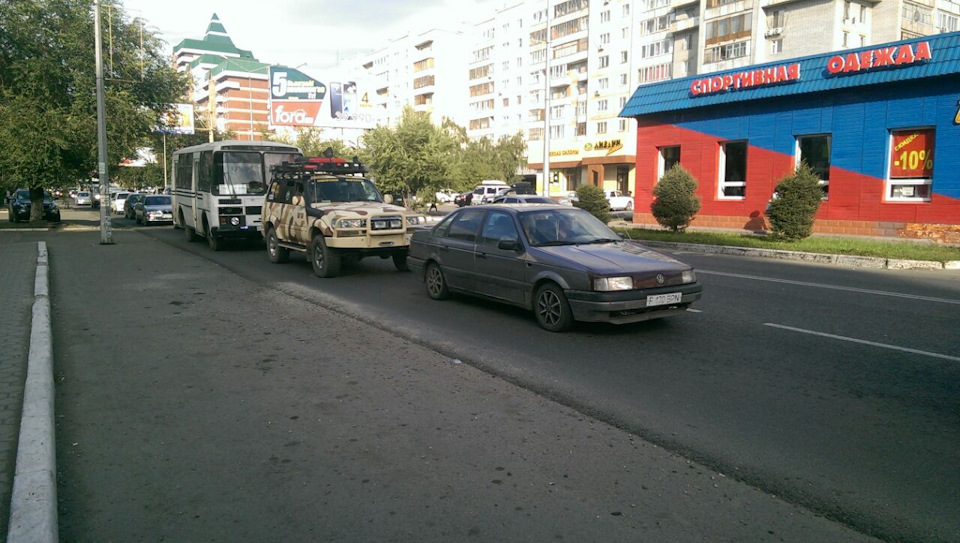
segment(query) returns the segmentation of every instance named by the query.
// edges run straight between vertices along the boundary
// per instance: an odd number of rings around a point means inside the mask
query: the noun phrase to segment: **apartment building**
[[[218,131],[232,131],[240,140],[260,140],[269,123],[268,100],[268,65],[257,61],[251,52],[237,48],[217,15],[214,13],[202,39],[185,39],[173,48],[173,63],[178,71],[191,73],[191,86],[189,94],[196,106],[199,117],[198,127],[207,128],[214,125]]]
[[[415,110],[429,113],[433,122],[439,124],[443,118],[449,118],[462,125],[468,121],[465,96],[467,84],[467,73],[464,68],[467,56],[467,37],[461,28],[455,27],[446,29],[431,29],[421,32],[406,34],[391,40],[387,45],[368,54],[361,55],[345,61],[346,69],[358,74],[358,79],[365,79],[373,91],[370,102],[379,112],[378,118],[387,125],[397,124],[405,106],[410,104]]]

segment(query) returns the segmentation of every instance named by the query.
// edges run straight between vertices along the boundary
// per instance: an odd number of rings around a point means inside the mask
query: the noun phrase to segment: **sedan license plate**
[[[672,304],[681,302],[682,294],[681,292],[674,293],[651,295],[647,296],[646,305],[647,307]]]
[[[164,219],[172,219],[172,214],[163,214],[161,218]]]

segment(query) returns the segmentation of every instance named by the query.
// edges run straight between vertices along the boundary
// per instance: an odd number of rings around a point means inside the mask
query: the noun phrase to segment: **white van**
[[[506,182],[499,180],[484,180],[477,186],[473,192],[473,197],[470,204],[474,205],[489,203],[502,192],[504,192],[509,188]]]

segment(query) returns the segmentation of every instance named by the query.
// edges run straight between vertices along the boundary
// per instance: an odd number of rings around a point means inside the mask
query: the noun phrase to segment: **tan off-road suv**
[[[290,250],[305,252],[313,267],[314,273],[320,277],[333,277],[338,274],[344,259],[372,256],[392,258],[397,270],[407,270],[406,260],[411,234],[423,221],[422,217],[403,207],[387,204],[373,183],[363,175],[368,171],[356,158],[352,163],[338,158],[318,157],[299,162],[280,164],[273,169],[271,182],[262,210],[263,231],[270,261],[276,263],[287,261]]]

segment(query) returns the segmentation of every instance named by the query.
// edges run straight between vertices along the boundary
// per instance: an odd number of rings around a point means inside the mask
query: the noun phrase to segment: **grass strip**
[[[944,262],[960,260],[960,247],[941,245],[926,242],[886,241],[846,237],[814,236],[795,242],[777,241],[760,234],[693,231],[678,233],[662,230],[617,227],[613,229],[631,239],[668,242],[783,250],[816,253],[876,257],[891,259],[918,260]]]

